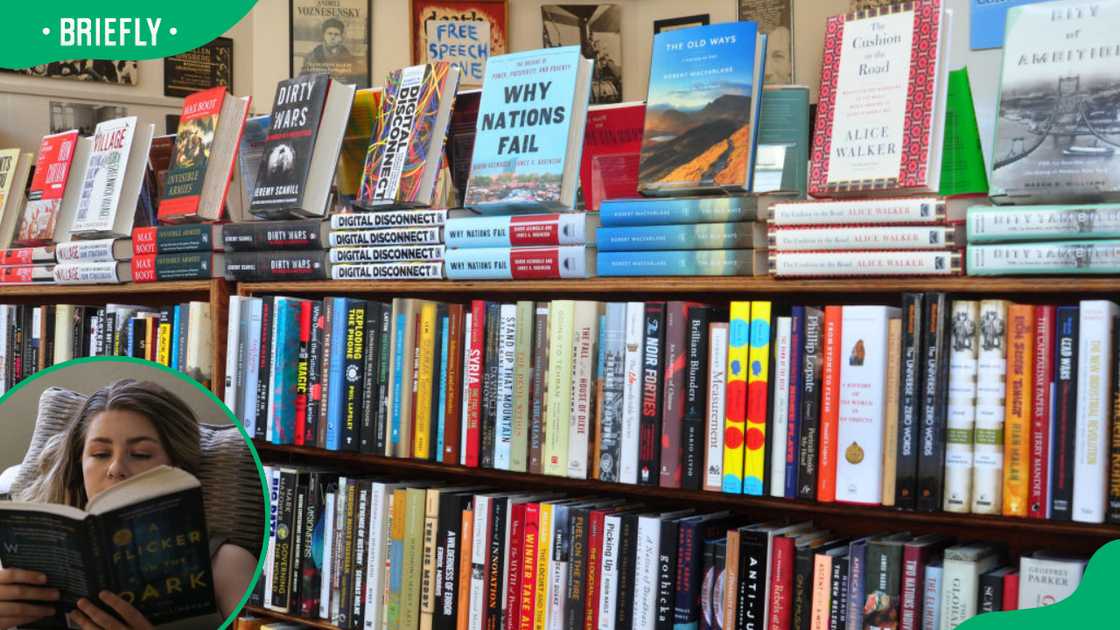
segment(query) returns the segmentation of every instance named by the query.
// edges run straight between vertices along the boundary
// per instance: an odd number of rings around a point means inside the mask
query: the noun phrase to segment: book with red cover
[[[516,628],[517,614],[519,607],[522,578],[524,574],[525,546],[527,539],[527,508],[537,505],[523,502],[511,505],[508,545],[506,550],[507,558],[505,582],[507,586],[505,592],[505,600],[502,605],[504,610],[504,628]]]
[[[602,199],[638,198],[638,171],[646,108],[644,102],[629,102],[616,104],[591,106],[588,111],[580,173],[580,181],[585,210],[598,211]]]
[[[900,612],[898,630],[922,630],[922,609],[924,601],[925,570],[930,561],[940,556],[942,550],[949,542],[942,537],[937,535],[925,535],[904,543],[903,551]]]
[[[466,332],[469,336],[469,349],[465,370],[466,387],[464,404],[466,424],[463,428],[466,432],[464,459],[464,466],[476,468],[480,466],[481,436],[481,397],[482,393],[481,382],[484,358],[486,301],[482,300],[472,300],[470,314],[471,318],[470,327]]]
[[[19,266],[25,266],[39,264],[54,263],[56,260],[54,245],[47,246],[6,249],[0,249],[0,267]]]
[[[308,366],[310,359],[309,352],[312,330],[312,302],[308,300],[299,303],[299,346],[296,389],[295,406],[295,422],[294,445],[299,446],[305,445],[305,439],[307,430]]]
[[[1033,363],[1034,370],[1032,411],[1029,441],[1030,449],[1028,499],[1028,518],[1046,519],[1050,501],[1049,484],[1050,436],[1055,419],[1051,399],[1054,384],[1054,340],[1056,333],[1056,307],[1052,305],[1036,305],[1034,309],[1035,323],[1035,341]]]
[[[1003,588],[1002,611],[1010,611],[1018,609],[1019,590],[1020,577],[1018,571],[1011,571],[1003,576]]]
[[[526,505],[522,528],[524,532],[520,540],[521,575],[516,585],[520,591],[516,593],[515,607],[511,609],[513,617],[509,626],[510,630],[531,630],[534,620],[537,574],[537,561],[539,545],[539,533],[540,503],[531,503]],[[509,587],[510,592],[515,591],[515,583],[511,580]],[[510,555],[513,559],[513,541],[511,537]]]
[[[942,9],[940,0],[920,0],[833,16],[827,20],[824,52],[809,178],[809,194],[815,197],[901,193],[938,193],[939,187],[947,85],[946,39],[949,17]]]
[[[448,327],[447,352],[448,362],[446,369],[446,402],[444,422],[444,448],[441,461],[446,464],[458,465],[460,461],[460,439],[462,422],[462,403],[463,351],[465,318],[465,306],[460,304],[448,304]]]
[[[833,305],[824,308],[823,356],[821,376],[821,389],[819,443],[819,458],[816,500],[820,502],[834,502],[836,494],[836,458],[838,454],[837,444],[839,423],[839,408],[841,359],[841,337],[842,307]]]
[[[57,217],[66,186],[79,134],[75,129],[65,132],[44,136],[41,142],[28,197],[13,243],[17,247],[31,247],[45,245],[53,242]]]
[[[793,591],[793,567],[796,555],[795,542],[795,535],[775,537],[773,544],[770,572],[770,598],[768,609],[767,627],[773,630],[791,630],[790,626],[792,617]]]

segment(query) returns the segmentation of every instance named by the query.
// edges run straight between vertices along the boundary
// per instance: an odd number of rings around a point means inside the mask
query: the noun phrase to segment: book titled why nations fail
[[[1116,95],[1120,82],[1118,66],[1120,43],[1120,1],[1083,3],[1047,3],[1015,7],[1008,12],[1005,44],[993,150],[990,195],[996,203],[1077,203],[1120,199],[1120,123]]]
[[[579,46],[567,46],[489,57],[486,66],[485,86],[481,99],[471,166],[464,205],[481,212],[571,210],[575,202],[592,72],[592,62],[582,57]]]
[[[746,21],[667,31],[654,35],[647,103],[639,170],[639,189],[646,194],[664,194],[720,190],[749,191],[751,187],[757,122],[760,111],[767,35],[759,33],[757,23]]]
[[[826,25],[825,48],[809,178],[809,194],[818,197],[910,193],[935,193],[939,191],[948,66],[947,53],[951,12],[942,9],[940,0],[921,0],[873,8],[829,18]]]

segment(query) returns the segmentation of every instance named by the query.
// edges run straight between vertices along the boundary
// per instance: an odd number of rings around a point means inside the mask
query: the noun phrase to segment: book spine
[[[828,619],[832,604],[830,582],[835,559],[829,555],[823,554],[816,554],[814,558],[812,585],[812,603],[810,611],[810,630],[829,630],[830,626]]]
[[[943,506],[946,419],[948,378],[948,355],[947,338],[950,319],[946,296],[940,293],[927,295],[925,299],[925,329],[922,408],[919,441],[917,509],[923,511],[937,511]]]
[[[798,444],[798,487],[797,498],[812,500],[816,498],[818,471],[818,454],[823,348],[824,313],[821,309],[806,307],[803,347],[801,401],[801,423]]]
[[[550,354],[547,411],[545,423],[545,442],[542,451],[544,475],[565,476],[567,472],[569,427],[571,413],[573,365],[575,302],[568,300],[557,300],[552,302],[549,319]]]
[[[498,429],[497,416],[498,378],[500,363],[499,355],[501,322],[501,305],[490,301],[486,306],[486,323],[483,370],[484,376],[481,386],[482,397],[480,427],[480,465],[485,468],[494,468],[496,433]]]
[[[623,514],[621,520],[618,539],[617,592],[615,612],[615,628],[632,628],[634,621],[634,602],[637,585],[636,580],[637,543],[638,514]],[[643,588],[653,587],[648,583]]]
[[[569,574],[563,595],[566,599],[562,621],[562,627],[567,629],[582,630],[586,609],[584,594],[586,587],[589,568],[589,526],[590,508],[573,506],[569,512],[569,522],[571,545]]]
[[[798,473],[803,397],[804,363],[805,307],[795,305],[791,310],[789,344],[789,383],[785,393],[778,396],[788,399],[788,412],[786,427],[785,449],[781,457],[785,468],[783,497],[788,498],[797,498],[799,486]]]
[[[1054,360],[1056,381],[1054,396],[1055,423],[1051,444],[1049,518],[1068,522],[1072,517],[1074,465],[1074,446],[1076,438],[1078,359],[1079,337],[1078,333],[1079,311],[1078,306],[1059,306],[1056,311],[1056,339]]]
[[[238,363],[242,360],[245,341],[241,338],[242,320],[243,316],[247,318],[248,313],[242,313],[242,307],[248,299],[241,296],[231,296],[229,301],[227,315],[227,327],[226,375],[223,399],[224,404],[239,417],[239,407],[237,402],[239,397],[238,378],[240,371]],[[170,344],[168,339],[167,347],[169,352]],[[161,339],[166,338],[165,334],[161,335]]]
[[[1104,523],[1107,500],[1108,464],[1105,455],[1109,443],[1108,412],[1112,381],[1111,350],[1112,334],[1118,310],[1114,303],[1103,301],[1084,301],[1080,304],[1077,405],[1073,503],[1073,520],[1077,522]]]
[[[746,409],[747,403],[747,367],[749,359],[750,314],[751,302],[732,302],[730,308],[730,320],[728,326],[728,355],[726,383],[726,391],[722,491],[728,493],[740,495],[743,491],[743,471]]]
[[[639,430],[638,459],[638,484],[643,485],[657,485],[659,480],[660,442],[660,429],[663,413],[662,386],[665,357],[665,304],[660,302],[650,302],[645,305],[641,379],[641,416]]]
[[[443,240],[443,230],[439,227],[420,227],[418,228],[399,228],[368,230],[331,230],[328,235],[327,244],[330,248],[359,246],[418,245],[441,244]]]
[[[548,394],[548,368],[550,359],[549,320],[550,308],[548,302],[538,302],[534,306],[533,341],[533,361],[531,387],[531,404],[530,408],[528,470],[531,474],[543,474],[543,448],[545,440],[545,426],[547,414]]]
[[[394,490],[389,503],[389,521],[390,539],[385,579],[384,610],[384,626],[391,627],[399,627],[401,610],[402,583],[401,583],[404,561],[404,544],[406,528],[405,512],[407,505],[407,491],[401,487]]]
[[[779,317],[776,319],[773,358],[774,375],[773,380],[773,391],[772,424],[769,433],[772,437],[768,470],[770,490],[770,496],[781,498],[785,496],[786,482],[786,462],[789,414],[789,390],[791,359],[791,328],[792,322],[790,317]]]
[[[868,543],[867,552],[865,587],[866,596],[869,601],[873,598],[878,603],[872,610],[864,609],[864,627],[874,626],[879,623],[876,619],[900,619],[900,604],[899,600],[901,576],[901,545],[872,541]]]
[[[200,253],[166,254],[133,257],[131,261],[132,282],[165,282],[170,281],[207,279],[218,276],[217,270],[224,255],[209,252]]]
[[[275,299],[271,297],[265,297],[262,307],[261,324],[262,338],[258,372],[259,376],[257,386],[255,403],[256,433],[259,438],[271,439],[272,419],[268,413],[269,393],[272,381],[274,352],[273,346],[276,342],[276,318]],[[189,312],[188,308],[184,305],[184,313]],[[180,342],[181,349],[187,344]]]
[[[55,265],[52,270],[54,282],[58,284],[118,284],[122,282],[120,273],[122,263],[110,261],[111,262],[79,263],[62,263]],[[26,281],[30,282],[32,278],[28,277]],[[17,269],[32,269],[30,268],[13,268]]]
[[[847,630],[860,630],[863,626],[863,614],[867,550],[868,538],[854,540],[849,546],[849,572],[847,621],[846,626]]]
[[[1108,465],[1108,496],[1106,521],[1110,523],[1120,523],[1120,382],[1120,369],[1113,376],[1111,419],[1110,443]],[[1113,363],[1120,352],[1120,326],[1114,326],[1112,343]],[[1047,516],[1044,505],[1044,518]]]
[[[461,456],[462,409],[465,402],[462,395],[464,380],[464,348],[468,345],[465,315],[465,307],[461,305],[449,305],[446,379],[447,403],[444,415],[444,430],[445,434],[442,461],[446,464],[459,465]]]
[[[396,280],[443,279],[443,265],[439,262],[398,262],[395,263],[337,264],[331,264],[329,274],[331,280]]]
[[[750,203],[755,200],[741,197],[716,197],[702,199],[690,198],[673,199],[665,197],[659,198],[604,200],[600,206],[601,222],[603,226],[619,227],[625,226],[666,225],[752,221],[757,217],[756,208]]]
[[[135,228],[132,233],[132,256],[144,255],[173,254],[189,252],[211,251],[222,249],[215,246],[214,235],[216,229],[213,224],[177,225],[166,225]],[[253,225],[251,224],[236,224],[240,225]]]
[[[599,509],[594,509],[589,512],[588,523],[587,566],[586,588],[583,594],[585,613],[581,624],[575,627],[584,630],[597,630],[599,626],[601,597],[604,592],[603,581],[603,575],[606,567],[604,553],[607,549],[604,543],[606,520],[606,511]]]
[[[593,272],[587,263],[587,254],[584,246],[560,246],[556,247],[451,249],[445,252],[445,269],[447,278],[454,280],[527,280],[589,277]]]
[[[503,599],[503,628],[519,628],[520,621],[519,616],[521,596],[522,577],[524,573],[525,561],[523,554],[525,548],[527,536],[531,535],[527,530],[527,513],[528,503],[520,503],[511,506],[510,527],[510,533],[507,550],[506,577],[506,587]]]
[[[599,464],[599,480],[613,482],[620,482],[621,432],[625,375],[624,367],[626,303],[609,303],[606,308],[603,333],[603,343],[601,347],[603,379],[604,384],[599,406],[601,410]]]
[[[486,613],[486,581],[485,577],[490,547],[491,507],[491,497],[484,495],[477,495],[474,500],[473,511],[474,520],[472,526],[472,553],[470,577],[470,589],[468,615],[468,627],[475,629],[484,628]]]
[[[722,489],[723,475],[724,425],[726,415],[725,400],[727,358],[727,323],[714,322],[709,325],[708,379],[707,383],[708,401],[706,412],[705,445],[704,490],[717,492]]]
[[[432,302],[425,302],[420,306],[416,346],[416,376],[412,410],[413,414],[413,443],[410,452],[413,458],[423,460],[429,458],[434,438],[430,430],[433,405],[432,390],[437,321],[437,305]]]
[[[764,260],[760,250],[748,249],[724,249],[720,250],[692,250],[608,251],[598,252],[596,259],[596,274],[601,277],[658,276],[743,276],[762,275]]]
[[[358,429],[357,450],[364,453],[379,454],[384,451],[377,450],[376,427],[377,409],[380,405],[378,382],[379,372],[378,360],[381,345],[385,339],[380,335],[383,305],[376,302],[367,302],[364,320],[362,358],[362,391]]]
[[[1013,571],[1004,575],[1002,588],[1003,592],[1002,607],[1003,611],[1018,610],[1020,576],[1018,571]]]
[[[331,248],[328,260],[333,264],[386,264],[408,262],[434,262],[443,260],[445,250],[443,245],[424,245],[414,246],[407,245],[403,246],[381,246],[345,247]]]
[[[645,305],[641,302],[630,302],[626,304],[624,370],[623,399],[620,449],[619,480],[623,483],[638,484],[638,460],[642,391],[642,359]]]
[[[114,238],[62,242],[55,246],[55,255],[58,263],[81,263],[112,262],[118,260],[118,256],[114,255],[114,249],[119,240]]]
[[[545,630],[547,626],[547,618],[549,610],[549,565],[552,551],[553,537],[553,517],[555,505],[545,501],[541,505],[537,546],[537,553],[535,563],[536,571],[533,615],[532,620],[534,630]]]
[[[658,486],[680,488],[682,484],[682,440],[687,350],[687,303],[675,301],[667,303],[665,312],[663,388],[663,411],[659,439],[661,448]]]
[[[1048,491],[1050,436],[1053,430],[1054,414],[1053,410],[1054,372],[1053,366],[1056,306],[1048,305],[1034,306],[1034,341],[1032,363],[1033,370],[1031,423],[1029,437],[1029,482],[1028,517],[1046,519],[1049,503]]]
[[[950,251],[893,250],[889,251],[869,251],[786,252],[780,251],[770,254],[769,267],[770,274],[779,277],[800,278],[899,276],[952,276],[961,274],[962,268],[960,255]]]
[[[407,494],[403,566],[401,577],[402,589],[400,623],[400,628],[419,628],[425,540],[425,527],[426,490],[409,488]]]
[[[548,602],[549,607],[546,619],[548,630],[562,630],[565,613],[566,601],[564,590],[566,586],[570,569],[571,535],[569,519],[569,506],[561,504],[554,509],[553,520],[553,531],[552,554],[549,569]]]
[[[476,248],[554,246],[582,244],[584,240],[585,217],[575,214],[561,214],[554,213],[514,216],[478,216],[466,218],[453,218],[448,220],[445,229],[445,238],[448,246],[455,248]]]
[[[661,522],[656,516],[638,517],[635,545],[634,577],[631,597],[633,602],[631,611],[632,629],[653,630],[656,624],[657,602],[659,594],[659,568],[660,562],[659,549],[661,529]]]
[[[795,544],[793,538],[783,536],[779,536],[774,539],[770,561],[770,579],[768,613],[765,622],[766,626],[772,630],[790,630],[792,607],[793,567],[795,551]]]
[[[273,377],[269,406],[273,429],[272,442],[278,444],[295,444],[297,421],[295,407],[299,376],[298,358],[301,320],[302,301],[292,300],[278,300],[274,310],[276,336],[273,342]]]
[[[956,232],[954,228],[945,226],[906,226],[848,227],[832,225],[826,227],[787,227],[770,229],[768,236],[769,249],[780,251],[913,250],[934,249],[938,250],[955,245]]]
[[[290,595],[292,546],[290,537],[277,537],[273,550],[271,592],[266,594],[270,608],[282,612],[290,611]],[[297,489],[297,474],[292,469],[281,469],[280,474],[278,497],[279,511],[277,515],[277,527],[286,529],[289,533],[295,531],[295,500]]]
[[[1113,204],[1089,204],[1066,206],[1025,206],[1017,209],[1015,213],[1002,212],[998,207],[973,206],[968,209],[966,225],[969,244],[1006,241],[1053,240],[1085,238],[1120,238],[1120,207]]]
[[[330,229],[335,230],[354,230],[396,228],[419,227],[438,227],[444,225],[447,220],[447,210],[400,210],[394,211],[359,212],[343,213],[332,213],[330,217]]]
[[[367,303],[360,301],[352,301],[346,313],[344,356],[342,366],[343,381],[338,383],[342,388],[339,392],[340,404],[340,422],[336,442],[328,438],[327,448],[335,450],[359,451],[359,446],[362,406],[365,394],[363,390],[365,361],[363,355],[365,348],[364,338],[367,327],[366,319],[368,315]]]
[[[767,423],[769,416],[769,369],[771,349],[771,303],[767,301],[753,301],[751,305],[751,324],[749,341],[749,367],[747,378],[747,395],[745,419],[743,476],[743,494],[755,496],[763,496],[766,463]]]
[[[484,346],[486,305],[484,301],[476,300],[471,303],[468,356],[465,369],[464,429],[466,438],[466,447],[463,453],[465,466],[479,468],[481,457],[481,435],[480,431],[481,415],[481,381],[484,359]]]
[[[537,560],[539,553],[540,535],[540,504],[529,503],[526,510],[521,556],[522,560],[521,577],[518,583],[519,589],[517,615],[509,627],[514,630],[532,630],[535,617],[537,582]]]
[[[592,427],[595,398],[594,392],[596,347],[599,335],[599,306],[597,302],[580,301],[575,304],[573,328],[573,369],[567,458],[565,462],[566,473],[569,478],[588,479]]]
[[[1005,415],[1007,361],[1007,302],[1000,300],[985,300],[980,303],[978,326],[980,343],[978,355],[976,421],[974,435],[974,462],[971,512],[979,514],[999,514],[1002,508],[1004,423]]]
[[[747,249],[761,246],[763,238],[763,225],[752,222],[720,223],[685,225],[637,226],[617,227],[601,227],[597,229],[596,244],[599,251],[691,250]]]
[[[922,590],[922,586],[926,564],[928,560],[926,548],[916,545],[905,545],[903,551],[901,586],[900,616],[898,630],[921,630],[922,608],[924,601]]]
[[[1004,462],[1002,514],[1006,516],[1026,516],[1028,511],[1029,481],[1029,461],[1032,385],[1034,350],[1034,307],[1030,305],[1013,304],[1008,309],[1008,344],[1007,355],[1006,410],[1004,426]]]
[[[374,524],[368,517],[372,482],[368,480],[358,481],[357,498],[357,506],[355,511],[354,532],[354,542],[352,548],[352,582],[350,608],[351,627],[357,628],[362,626],[365,609],[365,593],[370,572],[372,568],[367,565],[369,530],[370,526]]]
[[[900,402],[899,395],[901,387],[902,323],[901,318],[892,318],[888,323],[888,343],[885,404],[882,463],[882,504],[886,507],[894,507],[896,496],[898,440],[899,410]]]
[[[595,611],[597,623],[594,627],[598,630],[611,630],[615,624],[619,578],[618,564],[620,556],[619,540],[622,517],[617,515],[607,515],[604,521],[602,540],[602,560],[597,598],[598,604]]]
[[[703,306],[693,306],[688,309],[685,397],[682,444],[683,454],[682,487],[692,490],[700,490],[704,475],[705,423],[709,401],[708,379],[709,327],[713,309]]]
[[[848,201],[818,201],[775,203],[770,208],[770,221],[777,226],[868,224],[880,225],[924,223],[940,223],[945,215],[945,206],[937,198],[914,198],[882,199],[864,199]]]
[[[921,630],[940,629],[940,606],[942,590],[942,567],[938,565],[927,566],[923,588],[923,612],[921,622]]]
[[[840,389],[842,330],[843,309],[839,306],[827,306],[824,311],[824,323],[822,349],[821,391],[818,459],[816,500],[820,502],[834,502],[836,498],[836,472],[837,444],[840,408]]]
[[[1090,240],[1045,242],[981,245],[971,245],[966,249],[968,274],[974,276],[1005,275],[1068,274],[1075,275],[1120,273],[1120,240]]]
[[[947,512],[968,513],[972,505],[973,448],[976,406],[976,390],[979,343],[979,303],[971,300],[955,300],[952,305],[952,318],[949,377],[949,395],[947,419],[945,470],[945,494],[943,508]]]
[[[511,470],[513,432],[513,397],[514,371],[516,359],[516,315],[517,309],[515,304],[501,304],[499,312],[497,340],[497,352],[495,359],[497,370],[496,388],[494,394],[495,407],[494,418],[495,422],[494,453],[493,467],[502,470]]]
[[[519,301],[516,305],[516,317],[514,339],[514,358],[512,390],[512,430],[510,464],[510,471],[523,472],[528,471],[530,389],[533,376],[531,368],[533,334],[534,304],[530,301]]]
[[[1003,588],[1003,576],[995,572],[989,572],[979,575],[979,591],[977,613],[992,612],[998,612],[1002,610]]]
[[[320,250],[325,248],[322,239],[323,222],[316,219],[269,221],[238,223],[229,223],[222,226],[222,241],[226,249],[230,251]],[[159,236],[163,236],[161,227]]]
[[[659,537],[652,549],[656,557],[656,596],[654,603],[653,627],[657,630],[673,630],[676,598],[676,577],[680,569],[679,541],[680,527],[677,521],[667,520],[660,523]]]
[[[327,251],[307,251],[279,252],[229,252],[225,254],[225,273],[227,280],[238,282],[254,282],[320,280],[330,279]]]

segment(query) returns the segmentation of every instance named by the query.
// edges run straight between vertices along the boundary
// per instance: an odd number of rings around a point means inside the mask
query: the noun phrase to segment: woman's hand
[[[101,591],[99,595],[101,602],[116,612],[125,621],[122,622],[87,599],[83,598],[78,601],[78,608],[68,615],[71,621],[76,624],[83,630],[151,630],[153,627],[136,608],[120,597],[108,591]]]
[[[28,624],[55,614],[54,605],[43,605],[38,602],[56,602],[61,595],[57,589],[46,587],[47,577],[41,573],[11,568],[0,569],[0,628],[6,629]]]

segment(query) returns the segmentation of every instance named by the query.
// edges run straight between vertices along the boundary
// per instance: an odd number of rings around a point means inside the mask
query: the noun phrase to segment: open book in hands
[[[0,501],[0,566],[40,572],[48,576],[47,585],[61,591],[57,616],[26,627],[65,627],[64,614],[74,609],[79,598],[85,597],[97,604],[100,590],[109,590],[134,605],[153,625],[214,612],[216,606],[200,482],[193,475],[176,468],[160,466],[113,486],[90,500],[85,511],[62,505]]]

